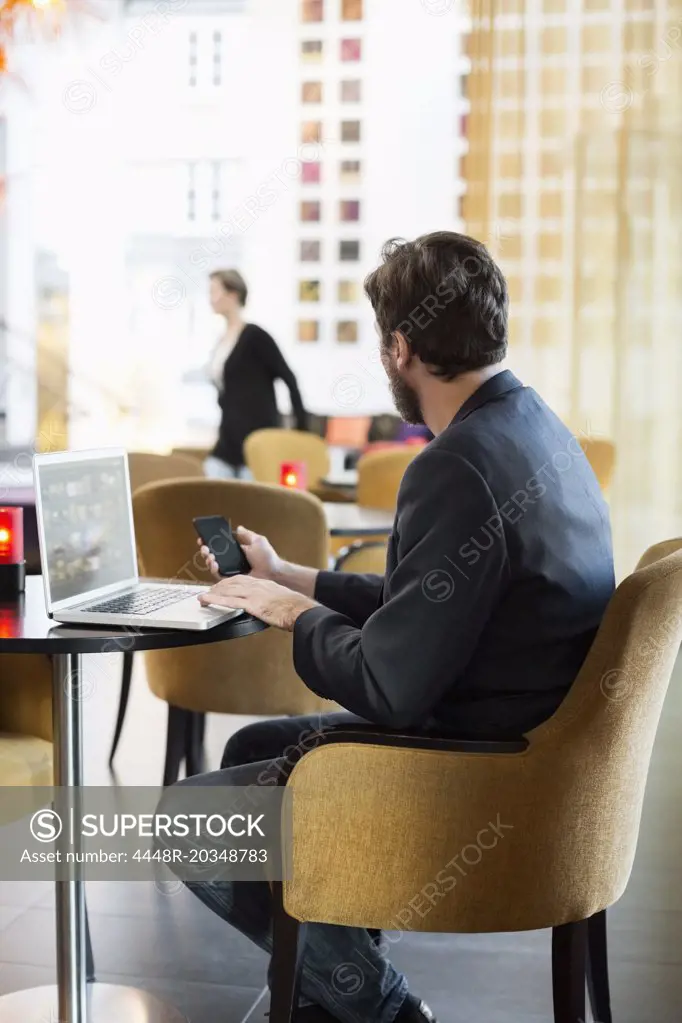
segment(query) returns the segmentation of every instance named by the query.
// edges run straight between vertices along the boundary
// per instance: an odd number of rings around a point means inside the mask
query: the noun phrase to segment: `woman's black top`
[[[281,426],[281,421],[277,408],[274,381],[281,378],[289,388],[296,427],[303,430],[307,429],[307,418],[295,377],[272,336],[261,328],[253,324],[246,324],[225,363],[223,370],[223,386],[219,394],[219,403],[222,413],[218,439],[212,454],[232,466],[244,465],[243,441],[254,430]]]

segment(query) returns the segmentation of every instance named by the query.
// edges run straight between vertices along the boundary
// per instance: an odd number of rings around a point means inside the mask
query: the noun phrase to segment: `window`
[[[351,342],[357,342],[358,338],[358,325],[356,320],[338,321],[336,331],[337,341],[346,343]]]
[[[342,20],[347,21],[361,20],[363,17],[363,0],[342,0],[341,16]]]
[[[567,37],[567,29],[561,26],[545,27],[541,30],[540,39],[541,50],[543,54],[565,54],[568,48]],[[522,42],[519,39],[519,46],[513,51],[523,53],[524,49]]]
[[[340,84],[340,96],[341,102],[348,103],[353,103],[360,102],[361,98],[361,81],[356,79],[342,80]]]
[[[539,198],[539,214],[541,218],[561,218],[563,215],[563,195],[559,192],[541,192]]]
[[[356,62],[361,60],[362,54],[362,41],[359,39],[341,39],[340,55],[343,62]]]
[[[321,81],[308,81],[302,83],[302,88],[301,99],[303,103],[318,103],[322,102],[323,96],[323,87]]]
[[[341,142],[359,142],[361,134],[361,122],[357,120],[351,121],[341,121]],[[310,140],[303,140],[305,141],[319,141],[319,139]]]
[[[299,301],[304,302],[320,302],[320,281],[316,280],[301,280],[299,283]]]
[[[319,22],[323,20],[323,0],[302,0],[301,7],[301,20],[304,22]]]
[[[307,63],[316,63],[322,61],[323,49],[323,43],[319,40],[306,40],[301,42],[301,60]]]
[[[192,31],[189,35],[189,87],[196,87],[197,83],[197,65],[198,61],[197,50],[197,33]]]
[[[360,160],[345,160],[340,162],[340,180],[344,183],[355,183],[359,182],[360,176]]]
[[[341,200],[339,206],[339,217],[342,222],[357,222],[360,218],[360,202],[357,200]]]
[[[188,177],[187,190],[187,219],[193,222],[196,218],[196,164],[187,164]]]
[[[301,166],[302,167],[301,178],[302,182],[306,184],[315,184],[320,182],[321,178],[321,164],[318,162],[303,162]]]
[[[222,84],[222,33],[216,30],[213,35],[213,84],[216,88]]]
[[[598,52],[605,53],[609,53],[613,45],[613,36],[611,23],[606,25],[584,25],[581,30],[582,38],[582,46],[583,52],[593,53]]]
[[[359,299],[359,287],[356,281],[340,280],[338,284],[337,296],[339,303],[356,303]]]
[[[322,122],[318,121],[306,121],[302,123],[301,132],[301,141],[304,143],[317,143],[321,141],[322,135]]]
[[[319,338],[319,322],[316,320],[298,320],[298,339],[302,342],[316,342]]]
[[[339,261],[357,261],[360,257],[360,245],[359,241],[342,240],[339,244]]]
[[[321,257],[321,244],[319,240],[302,240],[299,244],[299,259],[303,262],[318,262]]]
[[[318,201],[303,201],[300,205],[300,218],[302,222],[319,222],[321,219],[321,203]]]
[[[222,168],[220,162],[214,161],[212,170],[213,172],[212,197],[212,219],[218,222],[221,218],[221,190]]]
[[[563,246],[564,240],[561,234],[540,233],[538,239],[538,250],[539,254],[542,259],[550,259],[561,260],[563,256]]]

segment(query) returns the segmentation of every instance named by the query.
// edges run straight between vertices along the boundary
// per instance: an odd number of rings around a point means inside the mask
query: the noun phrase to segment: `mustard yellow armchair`
[[[334,564],[334,570],[350,573],[370,573],[383,576],[386,570],[387,544],[384,540],[377,541],[357,541],[342,549],[336,558]]]
[[[392,511],[396,508],[398,491],[404,474],[411,461],[421,452],[422,447],[418,445],[403,445],[387,450],[369,451],[360,458],[357,465],[358,475],[357,501],[360,505]]]
[[[553,717],[514,743],[469,743],[384,733],[370,727],[323,734],[316,747],[301,758],[283,781],[294,792],[290,880],[274,886],[274,942],[271,1023],[289,1023],[296,994],[300,929],[307,921],[379,929],[459,933],[518,931],[552,928],[554,1023],[584,1022],[586,976],[595,1020],[611,1023],[606,947],[606,910],[623,895],[632,869],[651,753],[662,707],[682,636],[682,549],[656,559],[656,551],[648,551],[637,570],[621,583],[609,604],[593,646],[568,696]]]
[[[47,656],[2,654],[0,658],[0,786],[51,786],[53,758],[52,741],[52,686],[50,661]]]
[[[615,468],[616,454],[616,448],[613,442],[604,438],[596,438],[580,437],[579,442],[596,476],[602,490],[605,494],[609,492]]]
[[[299,678],[293,666],[292,636],[273,628],[244,639],[168,651],[155,651],[145,654],[146,675],[151,691],[169,706],[164,785],[176,782],[183,759],[189,774],[201,772],[204,717],[208,712],[253,715],[307,714],[338,708],[312,693]],[[134,493],[133,504],[140,561],[145,575],[208,584],[213,582],[203,566],[191,520],[197,515],[222,514],[236,527],[241,524],[267,536],[284,559],[317,568],[327,567],[329,538],[322,504],[310,494],[282,487],[235,480],[203,479],[151,483]]]
[[[321,437],[306,431],[283,429],[259,429],[248,435],[244,444],[244,457],[247,465],[256,481],[264,483],[280,484],[280,467],[283,462],[301,461],[307,466],[308,488],[317,488],[320,484],[321,479],[328,475],[330,468],[330,459],[327,444]]]

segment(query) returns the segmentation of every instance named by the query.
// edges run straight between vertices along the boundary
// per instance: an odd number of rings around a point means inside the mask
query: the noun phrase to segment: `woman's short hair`
[[[210,273],[210,278],[219,281],[224,290],[237,294],[241,307],[246,304],[248,293],[248,289],[244,279],[238,270],[234,269],[220,269]]]

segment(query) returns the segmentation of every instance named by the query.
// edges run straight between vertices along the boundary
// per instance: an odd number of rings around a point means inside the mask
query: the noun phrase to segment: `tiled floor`
[[[152,884],[92,883],[87,890],[98,979],[146,988],[180,1008],[193,1023],[262,1023],[268,1005],[264,992],[266,961],[262,953],[212,915],[184,890],[162,894]],[[615,1023],[679,1023],[682,1016],[682,693],[682,660],[669,693],[653,759],[637,860],[628,892],[610,915],[610,949]],[[408,975],[414,990],[426,998],[443,1023],[548,1023],[552,1020],[548,932],[513,935],[457,936],[405,935],[393,945],[392,958]],[[0,993],[54,981],[53,899],[49,883],[36,886],[0,884]],[[157,784],[162,768],[166,708],[149,694],[138,663],[128,717],[118,757],[118,782],[129,784]],[[119,662],[113,656],[91,664],[85,711],[86,780],[91,784],[110,784],[106,758],[118,696]],[[208,740],[210,766],[217,766],[224,741],[245,719],[210,718]]]

